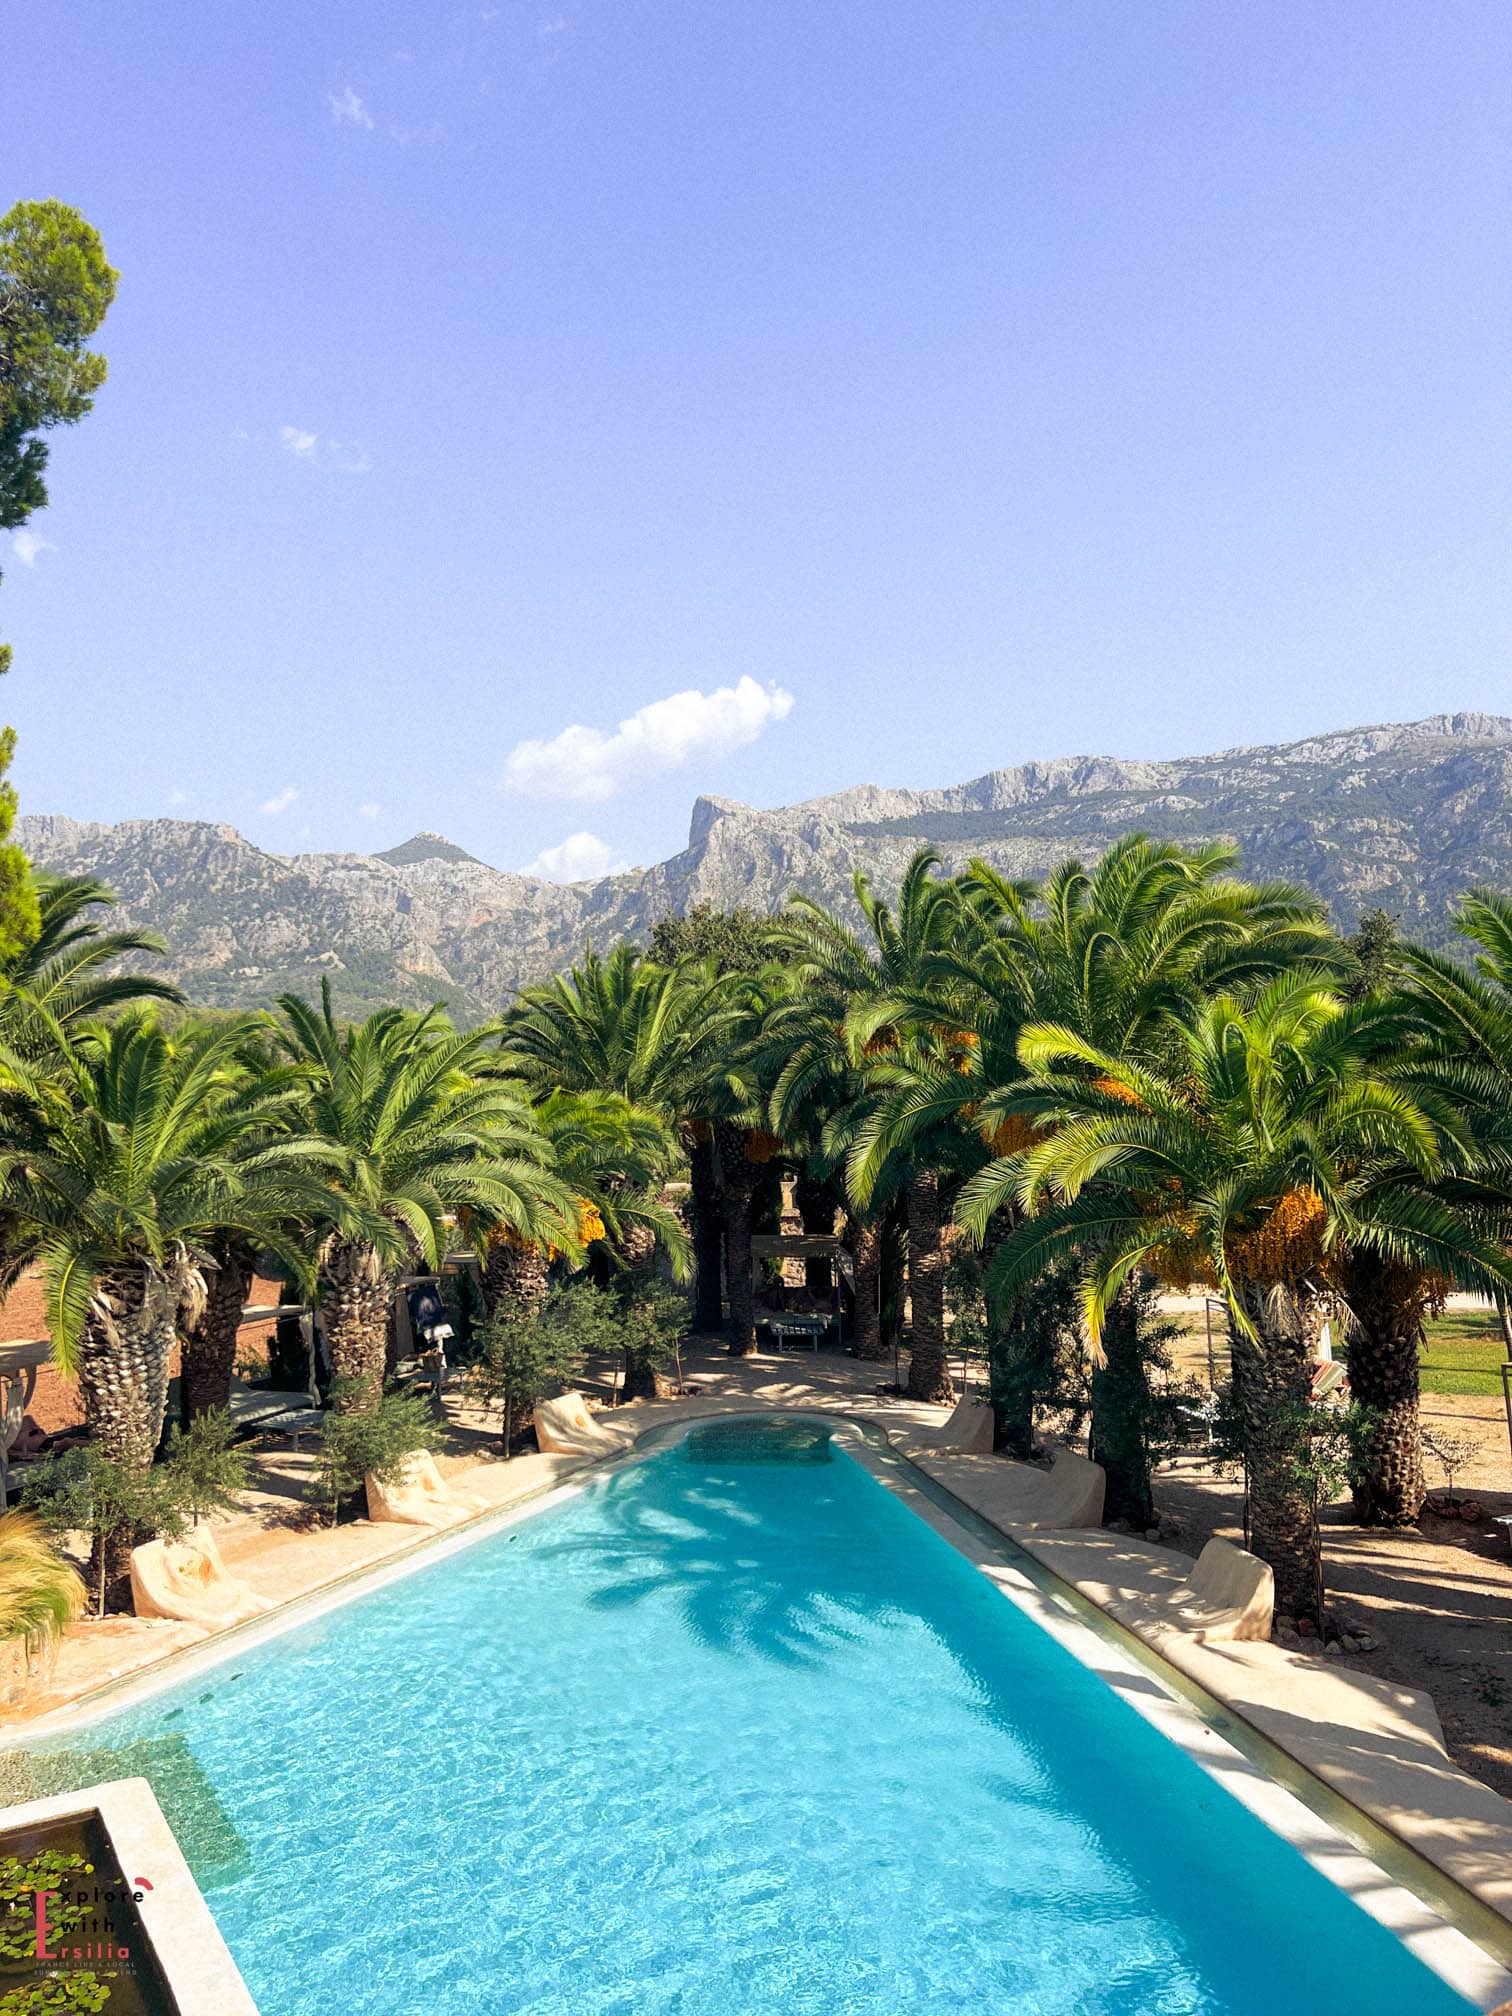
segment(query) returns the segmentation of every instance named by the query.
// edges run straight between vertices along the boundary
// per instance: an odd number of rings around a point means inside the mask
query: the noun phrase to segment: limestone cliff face
[[[695,801],[687,850],[652,868],[565,887],[489,868],[433,833],[382,854],[265,854],[228,825],[165,819],[102,825],[34,814],[17,820],[17,837],[41,865],[99,876],[118,892],[125,917],[168,940],[166,966],[196,1000],[219,1006],[263,1004],[289,987],[310,991],[327,972],[344,1007],[446,999],[465,1020],[494,1014],[517,988],[571,961],[584,944],[646,933],[659,915],[701,902],[774,911],[797,889],[844,905],[857,867],[883,887],[895,883],[914,848],[928,842],[952,868],[978,855],[1016,877],[1041,875],[1069,852],[1091,858],[1130,828],[1183,841],[1235,839],[1251,873],[1305,881],[1329,901],[1344,928],[1370,903],[1400,912],[1405,928],[1437,945],[1450,943],[1452,900],[1477,881],[1512,888],[1512,719],[1461,713],[1410,724],[1355,729],[1298,743],[1153,764],[1089,756],[1023,765],[942,790],[856,789],[770,812],[709,796]]]

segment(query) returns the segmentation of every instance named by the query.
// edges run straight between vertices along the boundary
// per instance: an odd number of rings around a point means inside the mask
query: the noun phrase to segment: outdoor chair
[[[906,1439],[903,1447],[935,1450],[941,1453],[991,1454],[994,1444],[994,1417],[991,1405],[977,1394],[962,1397],[946,1421],[937,1428],[922,1430]]]
[[[134,1610],[138,1617],[170,1619],[198,1624],[213,1631],[244,1622],[271,1609],[274,1605],[227,1572],[209,1528],[200,1524],[179,1540],[157,1539],[131,1550],[130,1575]]]
[[[595,1456],[624,1454],[635,1438],[631,1431],[607,1424],[589,1411],[581,1393],[573,1390],[553,1400],[538,1400],[533,1411],[538,1448],[544,1453]]]
[[[485,1501],[456,1490],[442,1477],[429,1450],[411,1451],[395,1479],[381,1480],[369,1472],[364,1479],[369,1520],[378,1523],[400,1523],[443,1528],[487,1508]]]

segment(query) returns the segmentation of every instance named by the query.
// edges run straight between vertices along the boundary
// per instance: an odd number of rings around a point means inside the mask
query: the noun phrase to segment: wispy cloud
[[[168,795],[168,802],[170,806],[182,806],[188,803],[188,793],[181,788],[175,788]]]
[[[291,785],[284,787],[267,800],[262,803],[259,809],[264,815],[277,816],[288,810],[296,801],[299,795],[297,789]]]
[[[279,428],[279,443],[291,458],[306,465],[351,474],[366,474],[372,466],[365,448],[360,443],[343,442],[311,430],[285,424]]]
[[[335,123],[352,125],[366,130],[373,130],[374,120],[364,102],[348,84],[340,93],[328,92],[327,100],[331,116]]]
[[[707,693],[692,689],[652,702],[621,721],[613,733],[581,725],[570,726],[549,740],[525,740],[516,745],[507,758],[504,781],[508,789],[535,796],[601,803],[632,784],[699,759],[718,758],[756,740],[767,728],[785,718],[794,704],[792,693],[774,685],[763,687],[747,675],[734,686],[724,686]]]
[[[59,551],[55,544],[32,531],[21,529],[12,534],[11,544],[17,558],[27,568],[35,570],[41,553],[45,551]]]
[[[382,807],[378,802],[369,801],[358,808],[360,816],[368,820],[375,820],[381,815]]]
[[[588,831],[571,834],[558,845],[544,850],[519,872],[524,875],[559,883],[593,880],[623,872],[628,864],[605,842]]]

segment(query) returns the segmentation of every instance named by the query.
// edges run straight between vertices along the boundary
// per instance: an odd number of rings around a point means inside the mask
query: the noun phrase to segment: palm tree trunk
[[[722,1270],[723,1258],[723,1226],[712,1133],[705,1131],[705,1138],[691,1141],[688,1148],[690,1173],[690,1215],[695,1267],[693,1329],[701,1334],[718,1334],[723,1324]]]
[[[78,1375],[86,1422],[99,1454],[142,1476],[150,1470],[164,1423],[171,1354],[175,1340],[176,1288],[160,1271],[139,1262],[108,1269],[103,1273],[78,1346]],[[140,1535],[129,1524],[94,1536],[90,1582],[112,1598],[128,1572],[130,1551]]]
[[[1312,1368],[1326,1311],[1322,1297],[1307,1284],[1272,1294],[1264,1283],[1244,1289],[1245,1308],[1260,1337],[1259,1345],[1235,1329],[1231,1341],[1235,1394],[1243,1426],[1250,1513],[1249,1549],[1273,1568],[1276,1613],[1322,1621],[1321,1538],[1316,1501],[1297,1476],[1298,1427],[1311,1403]]]
[[[1364,1525],[1404,1527],[1416,1524],[1425,1498],[1419,1407],[1423,1300],[1421,1278],[1409,1270],[1362,1253],[1349,1257],[1344,1288],[1355,1323],[1346,1347],[1352,1399],[1373,1411],[1374,1421],[1363,1456],[1365,1464],[1354,1491],[1355,1513]]]
[[[488,1244],[481,1285],[488,1321],[529,1321],[543,1310],[549,1295],[549,1258],[539,1245],[522,1243],[502,1232],[495,1232]]]
[[[937,1170],[927,1168],[916,1171],[908,1185],[909,1291],[911,1314],[910,1366],[907,1393],[912,1400],[935,1403],[950,1401],[954,1396],[947,1363],[944,1318],[944,1254],[941,1239],[939,1181]]]
[[[389,1313],[394,1292],[394,1282],[371,1243],[337,1234],[328,1239],[321,1261],[322,1313],[334,1383],[340,1382],[333,1399],[335,1410],[343,1414],[372,1412],[381,1397],[386,1361]]]
[[[1022,1461],[1035,1454],[1035,1408],[1045,1386],[1044,1365],[1052,1339],[1048,1327],[1035,1323],[1032,1289],[1009,1296],[993,1290],[993,1260],[1014,1228],[1017,1214],[998,1212],[989,1220],[982,1252],[987,1343],[989,1400],[994,1412],[994,1448]]]
[[[1104,1362],[1093,1371],[1091,1386],[1092,1415],[1089,1446],[1092,1460],[1102,1467],[1106,1478],[1104,1521],[1123,1520],[1139,1532],[1152,1526],[1155,1516],[1146,1434],[1151,1399],[1141,1333],[1139,1298],[1135,1283],[1126,1279],[1108,1309],[1102,1337]]]
[[[168,1369],[175,1336],[176,1297],[162,1274],[139,1263],[107,1270],[101,1277],[96,1302],[87,1319],[79,1350],[78,1374],[86,1421],[100,1453],[132,1469],[145,1472],[152,1463],[163,1426],[168,1384]]]
[[[211,1253],[218,1265],[207,1273],[204,1298],[193,1321],[181,1323],[181,1372],[185,1419],[191,1420],[228,1408],[239,1324],[255,1269],[256,1255],[250,1243],[223,1235],[212,1242]]]
[[[739,1356],[755,1355],[756,1347],[754,1320],[754,1267],[751,1247],[757,1170],[746,1155],[746,1130],[728,1121],[715,1122],[715,1136],[722,1190],[722,1209],[729,1304],[729,1354]]]
[[[653,1271],[656,1255],[656,1236],[654,1231],[644,1223],[623,1222],[618,1241],[619,1254],[627,1270],[633,1273],[645,1275]]]
[[[869,1362],[882,1362],[891,1356],[890,1348],[883,1337],[881,1327],[881,1297],[882,1227],[879,1220],[854,1216],[849,1219],[848,1233],[855,1274],[855,1305],[853,1346],[857,1359]]]

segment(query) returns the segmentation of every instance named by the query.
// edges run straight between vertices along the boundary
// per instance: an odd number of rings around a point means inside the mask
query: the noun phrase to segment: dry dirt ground
[[[1421,1409],[1424,1427],[1441,1426],[1476,1443],[1477,1455],[1454,1484],[1459,1499],[1472,1494],[1487,1516],[1474,1526],[1425,1514],[1421,1528],[1387,1533],[1354,1524],[1346,1501],[1329,1508],[1325,1516],[1325,1572],[1331,1600],[1345,1613],[1358,1618],[1380,1642],[1376,1653],[1351,1658],[1350,1665],[1429,1692],[1437,1704],[1449,1747],[1458,1764],[1512,1798],[1512,1550],[1489,1516],[1512,1512],[1512,1451],[1503,1404],[1495,1398],[1426,1395]],[[1171,1544],[1194,1554],[1211,1535],[1241,1540],[1242,1497],[1236,1482],[1219,1475],[1199,1456],[1182,1456],[1160,1468],[1155,1485],[1158,1509],[1182,1524]],[[1174,1349],[1177,1372],[1207,1380],[1206,1337],[1198,1314]],[[1443,1495],[1444,1477],[1431,1458],[1426,1465],[1431,1494]]]

